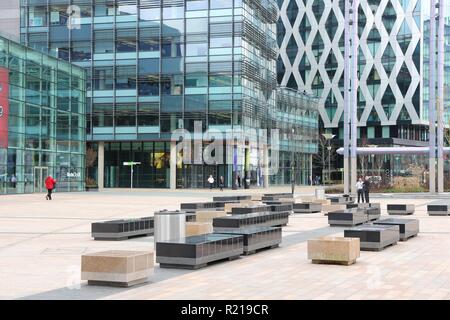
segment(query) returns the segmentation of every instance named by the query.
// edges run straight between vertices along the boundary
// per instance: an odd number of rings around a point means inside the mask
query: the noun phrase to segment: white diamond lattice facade
[[[399,139],[395,141],[384,140],[384,144],[398,144],[400,139],[407,145],[423,145],[428,139],[428,58],[429,2],[417,0],[404,1],[390,0],[362,0],[358,11],[359,21],[359,63],[358,70],[359,78],[358,101],[358,136],[370,139]],[[342,126],[344,103],[344,1],[332,0],[279,0],[278,41],[279,48],[278,65],[278,82],[282,85],[305,91],[320,97],[319,108],[323,128],[336,134],[340,140],[343,136]],[[446,112],[449,101],[447,97],[445,104]],[[447,92],[449,83],[445,83]]]

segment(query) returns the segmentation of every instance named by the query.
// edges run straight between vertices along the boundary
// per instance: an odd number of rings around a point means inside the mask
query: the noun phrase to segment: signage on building
[[[8,124],[9,102],[9,70],[5,68],[0,67],[0,148],[8,148]]]

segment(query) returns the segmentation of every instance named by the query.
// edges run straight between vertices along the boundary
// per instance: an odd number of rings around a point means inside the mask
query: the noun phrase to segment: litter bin
[[[156,243],[161,242],[179,239],[185,237],[186,219],[186,212],[182,211],[172,211],[165,210],[161,211],[155,212],[154,217],[154,239],[155,253],[156,251]]]

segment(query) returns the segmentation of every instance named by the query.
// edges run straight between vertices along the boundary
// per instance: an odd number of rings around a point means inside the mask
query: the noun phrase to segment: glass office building
[[[428,106],[429,82],[428,78],[429,50],[429,24],[430,2],[417,0],[405,1],[375,1],[361,0],[358,12],[359,38],[358,136],[360,145],[397,146],[406,146],[419,147],[428,145]],[[279,84],[313,94],[319,97],[319,106],[321,131],[337,135],[333,141],[337,145],[343,145],[344,63],[344,1],[335,0],[331,1],[320,0],[314,1],[279,0],[278,41],[280,52],[278,59],[277,75]],[[394,164],[393,157],[386,156],[379,160],[383,165],[374,165],[369,163],[369,167],[377,167],[375,175],[383,175],[391,169],[394,175],[407,169]],[[450,3],[446,3],[446,38],[450,38],[448,20],[450,16]],[[445,109],[450,107],[450,96],[445,94]],[[446,76],[445,83],[445,92],[449,90],[450,81]],[[333,167],[342,168],[340,157]],[[334,177],[335,181],[340,179],[340,173],[338,168]],[[446,59],[446,74],[450,69],[450,65]],[[450,52],[447,39],[445,52]],[[450,113],[447,110],[446,125]],[[368,170],[361,168],[362,173]]]
[[[40,192],[44,191],[44,180],[50,174],[58,181],[56,191],[84,191],[85,157],[85,79],[86,75],[84,70],[67,62],[46,55],[0,36],[0,194],[10,194]]]
[[[260,185],[258,168],[261,158],[245,155],[246,164],[235,167],[229,164],[187,164],[174,161],[176,168],[171,168],[170,163],[177,155],[171,148],[171,136],[174,130],[181,129],[194,132],[196,122],[201,122],[200,130],[259,129],[270,129],[270,110],[276,110],[276,60],[277,54],[276,33],[277,6],[274,0],[122,0],[21,0],[21,37],[25,43],[77,64],[87,69],[87,159],[88,185],[104,187],[129,187],[131,182],[131,168],[122,164],[131,160],[141,163],[134,167],[134,187],[185,188],[205,187],[208,176],[224,177],[226,186],[232,185],[234,171],[239,171],[243,178],[246,174],[254,185]],[[204,142],[205,149],[209,142]]]

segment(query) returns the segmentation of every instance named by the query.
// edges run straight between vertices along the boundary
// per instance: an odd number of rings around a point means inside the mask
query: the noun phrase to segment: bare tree
[[[360,166],[361,173],[364,177],[365,176],[367,171],[368,165],[368,156],[362,155],[358,155],[360,156],[357,156]],[[366,137],[364,135],[360,140],[360,147],[366,147],[368,146],[368,142]]]
[[[336,153],[337,148],[331,144],[329,145],[329,141],[324,138],[321,134],[317,140],[318,144],[318,152],[313,157],[313,166],[316,170],[318,168],[322,169],[322,182],[327,175],[324,174],[328,168],[329,163],[333,164],[337,157],[337,151]],[[331,150],[328,150],[328,146],[331,146]],[[331,168],[330,169],[331,172]]]

